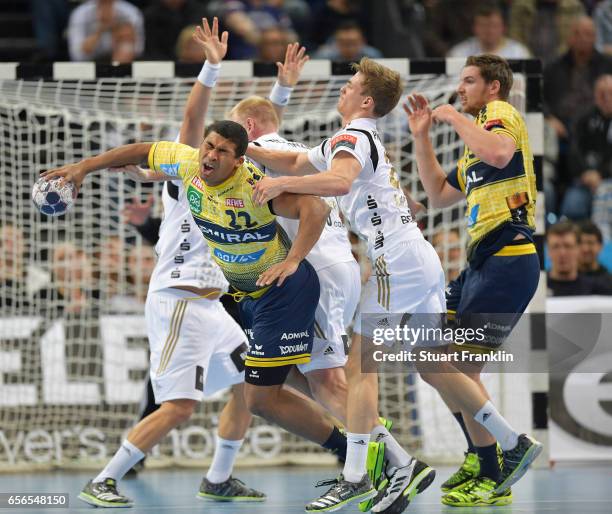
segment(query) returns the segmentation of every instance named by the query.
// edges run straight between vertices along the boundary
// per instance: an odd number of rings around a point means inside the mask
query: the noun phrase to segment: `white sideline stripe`
[[[95,80],[96,76],[96,64],[93,62],[53,62],[53,79],[60,80]]]
[[[403,77],[408,76],[409,72],[410,64],[408,59],[398,58],[381,58],[372,60],[383,65],[391,69],[400,73]]]
[[[536,156],[540,156],[544,154],[544,115],[540,112],[529,112],[525,114],[526,127],[528,131],[529,139],[533,155]]]
[[[249,78],[253,77],[253,61],[226,61],[221,64],[220,77],[223,78],[238,78],[245,77]]]
[[[446,74],[450,76],[459,75],[466,62],[466,58],[460,57],[450,57],[445,59],[446,63]]]
[[[9,80],[16,80],[16,74],[18,63],[14,62],[7,62],[5,63],[0,63],[0,79]]]
[[[331,61],[318,59],[308,60],[305,65],[302,72],[302,78],[317,77],[322,77],[320,76],[328,77],[332,75],[332,68]]]
[[[172,61],[134,61],[132,64],[132,78],[173,78],[175,75],[175,63]]]

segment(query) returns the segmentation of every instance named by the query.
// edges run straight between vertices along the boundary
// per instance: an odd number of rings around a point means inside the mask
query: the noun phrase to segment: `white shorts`
[[[247,341],[244,332],[225,310],[219,301],[206,299],[186,300],[195,297],[194,293],[173,288],[148,293],[145,310],[145,316],[150,347],[150,375],[156,403],[177,399],[189,399],[200,400],[222,389],[244,381],[243,365]]]
[[[426,239],[420,238],[400,244],[390,249],[379,256],[372,265],[372,274],[364,287],[358,314],[355,324],[355,331],[367,337],[372,337],[375,329],[394,327],[405,324],[406,314],[423,314],[415,317],[421,324],[424,319],[433,326],[439,326],[440,316],[446,312],[445,293],[445,276],[438,255]]]
[[[347,359],[344,341],[347,337],[346,329],[352,322],[359,300],[361,288],[360,269],[357,261],[349,261],[335,264],[317,271],[320,284],[320,296],[315,315],[315,325],[313,347],[310,362],[297,366],[301,373],[305,373],[319,369],[326,369],[344,366]]]

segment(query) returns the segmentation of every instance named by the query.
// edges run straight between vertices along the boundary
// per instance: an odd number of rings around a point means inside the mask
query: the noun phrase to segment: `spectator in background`
[[[10,224],[5,224],[0,227],[0,306],[3,314],[8,314],[10,311],[22,309],[28,305],[28,299],[26,281],[27,283],[27,273],[24,256],[25,256],[25,244],[23,231],[17,226]]]
[[[609,281],[612,277],[607,269],[598,262],[598,259],[603,247],[603,240],[602,233],[598,227],[592,221],[585,221],[579,224],[579,242],[580,246],[579,263],[579,272],[585,275],[593,277],[599,277]]]
[[[206,7],[204,3],[197,0],[155,0],[144,12],[146,39],[145,55],[148,59],[157,60],[174,60],[177,43],[182,32],[186,27],[199,24],[202,18],[206,16]]]
[[[604,180],[612,179],[612,75],[608,74],[599,77],[595,84],[594,91],[595,107],[588,113],[578,120],[572,139],[571,150],[571,158],[572,174],[575,179],[576,183],[567,190],[561,208],[561,214],[576,220],[587,218],[591,217],[593,196]]]
[[[280,28],[292,34],[291,39],[295,39],[292,23],[287,13],[283,8],[283,2],[279,0],[227,0],[222,3],[218,3],[215,8],[219,9],[222,23],[230,32],[227,59],[254,59],[257,54],[257,49],[264,31],[271,28]]]
[[[336,30],[332,39],[326,44],[320,47],[314,55],[314,58],[321,59],[329,59],[333,61],[344,62],[358,62],[362,57],[379,58],[383,57],[382,53],[377,49],[366,44],[366,40],[362,30],[358,23],[354,21],[348,21],[341,24]]]
[[[128,294],[122,294],[116,295],[110,298],[109,307],[110,311],[116,313],[143,313],[145,305],[149,282],[155,266],[156,260],[156,256],[153,247],[146,243],[129,247],[127,260],[129,275],[130,290]]]
[[[142,14],[138,8],[124,0],[88,0],[73,11],[69,20],[68,31],[69,51],[71,60],[76,61],[97,60],[129,62],[143,52],[145,39],[143,19]]]
[[[31,5],[32,21],[35,36],[37,41],[38,53],[36,58],[42,60],[62,60],[66,50],[63,35],[68,23],[70,8],[68,4],[68,0],[30,0]]]
[[[447,230],[443,229],[434,233],[431,242],[439,257],[446,274],[447,283],[454,280],[458,277],[463,266],[462,251],[460,236],[457,229]]]
[[[279,27],[272,27],[263,31],[262,31],[260,40],[258,46],[257,60],[261,62],[271,63],[284,62],[285,54],[288,45],[293,34]],[[202,62],[203,58],[199,61]]]
[[[509,28],[509,36],[527,46],[536,58],[540,58],[546,65],[553,61],[562,53],[566,51],[572,23],[578,18],[586,14],[581,0],[513,0],[511,6]]]
[[[612,295],[612,287],[609,281],[587,276],[579,273],[579,237],[578,230],[575,225],[569,222],[561,222],[549,227],[546,238],[548,252],[551,263],[551,268],[548,274],[547,284],[550,296],[604,295]]]
[[[596,29],[596,47],[598,51],[608,55],[612,55],[612,0],[603,0],[598,4],[593,13],[593,17]]]
[[[343,23],[356,20],[360,23],[365,20],[361,19],[362,7],[362,2],[358,0],[327,0],[324,5],[315,10],[312,19],[308,40],[317,48],[327,42],[331,38],[338,27]],[[362,23],[362,26],[366,25]]]
[[[175,50],[176,60],[183,63],[202,63],[205,59],[205,54],[203,50],[193,38],[194,32],[197,26],[195,25],[189,25],[181,31],[178,37]]]
[[[121,292],[122,286],[127,281],[127,273],[125,259],[126,248],[123,241],[119,236],[114,235],[105,237],[100,243],[99,252],[95,261],[99,266],[98,278],[105,299],[111,298]]]
[[[473,20],[472,29],[474,36],[452,47],[447,56],[450,57],[465,57],[487,53],[494,54],[509,59],[522,59],[530,57],[529,50],[522,44],[505,36],[505,24],[502,12],[499,8],[492,6],[488,6],[478,9]]]

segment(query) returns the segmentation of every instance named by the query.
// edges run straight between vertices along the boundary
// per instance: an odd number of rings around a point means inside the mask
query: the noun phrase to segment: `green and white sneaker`
[[[321,481],[316,484],[317,487],[331,485],[332,487],[323,495],[306,505],[305,510],[307,513],[314,512],[331,512],[339,510],[351,504],[368,500],[376,495],[376,488],[375,490],[368,474],[364,474],[359,483],[349,482],[345,480],[342,474],[339,477],[331,480]]]
[[[111,478],[107,478],[100,482],[89,481],[78,496],[79,499],[93,506],[107,508],[125,508],[133,506],[133,500],[122,495],[118,492],[116,480]]]
[[[199,499],[205,499],[223,502],[239,501],[240,502],[260,502],[266,500],[266,495],[260,491],[250,488],[238,479],[230,476],[226,481],[219,483],[212,483],[205,476],[203,479],[196,497]]]
[[[503,452],[503,460],[501,468],[501,478],[496,490],[497,492],[504,491],[515,483],[525,474],[529,467],[542,451],[543,445],[525,434],[521,434],[518,439],[517,445],[513,449]]]
[[[385,459],[385,443],[370,442],[369,445],[366,466],[367,471],[373,486],[377,490],[385,486],[388,481],[384,472],[387,463]],[[373,503],[373,498],[370,499],[359,504],[359,509],[362,513],[371,510]]]
[[[464,485],[457,488],[442,497],[441,502],[445,505],[457,507],[477,507],[500,506],[512,504],[512,494],[509,488],[501,492],[496,492],[497,484],[494,480],[481,476],[468,481]]]
[[[470,480],[477,477],[480,472],[480,461],[478,455],[475,453],[466,452],[464,461],[458,470],[449,477],[441,486],[441,490],[446,493],[451,491],[461,486]]]

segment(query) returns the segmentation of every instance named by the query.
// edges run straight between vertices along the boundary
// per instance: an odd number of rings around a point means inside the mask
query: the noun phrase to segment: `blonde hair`
[[[260,122],[264,124],[272,124],[277,127],[281,124],[273,104],[271,101],[259,96],[251,96],[242,100],[231,109],[230,116],[235,116],[243,120],[249,117],[257,119]]]
[[[380,118],[392,111],[398,103],[403,91],[402,81],[399,73],[364,56],[359,63],[355,63],[351,66],[355,72],[359,72],[363,75],[362,86],[364,94],[373,98],[374,102],[374,114]]]

